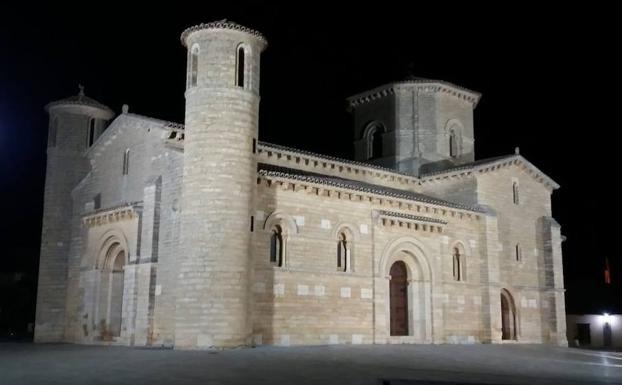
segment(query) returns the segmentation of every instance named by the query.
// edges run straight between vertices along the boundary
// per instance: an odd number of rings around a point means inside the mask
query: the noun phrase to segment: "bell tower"
[[[90,165],[84,153],[94,142],[114,116],[114,112],[108,107],[85,95],[84,89],[81,85],[77,95],[49,103],[45,107],[49,117],[47,156],[39,275],[36,313],[35,342],[55,342],[62,341],[64,337],[66,289],[66,281],[73,212],[73,202],[71,192],[90,170]]]
[[[250,343],[251,325],[249,317],[251,214],[254,202],[257,166],[254,153],[258,132],[260,55],[268,43],[266,39],[258,32],[229,21],[224,20],[199,25],[186,29],[181,36],[182,43],[188,50],[183,180],[182,193],[181,236],[175,319],[175,345],[184,348],[233,347]]]
[[[354,145],[355,149],[355,160],[367,162],[416,176],[429,172],[436,171],[472,162],[474,158],[474,143],[473,112],[480,98],[480,94],[444,81],[411,77],[406,80],[392,83],[358,94],[348,98],[349,109],[353,116],[355,127]]]

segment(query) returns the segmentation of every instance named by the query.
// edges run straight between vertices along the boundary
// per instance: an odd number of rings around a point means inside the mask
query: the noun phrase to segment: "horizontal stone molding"
[[[89,227],[93,227],[126,220],[131,220],[138,217],[142,208],[137,201],[136,203],[131,203],[107,209],[100,210],[83,216],[82,222]]]

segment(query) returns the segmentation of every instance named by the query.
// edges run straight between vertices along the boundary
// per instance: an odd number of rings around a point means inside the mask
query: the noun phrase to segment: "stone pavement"
[[[183,351],[160,349],[52,344],[0,343],[0,385],[73,384],[150,384],[363,384],[392,385],[509,384],[622,384],[622,353],[527,345],[353,345],[286,347],[264,347],[218,351]]]

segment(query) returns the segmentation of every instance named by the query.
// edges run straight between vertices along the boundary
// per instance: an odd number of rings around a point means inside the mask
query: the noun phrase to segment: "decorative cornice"
[[[223,19],[223,20],[206,23],[201,23],[201,24],[190,27],[183,31],[180,37],[181,42],[184,47],[188,47],[186,43],[188,36],[194,32],[201,30],[212,29],[226,29],[238,31],[250,34],[254,36],[266,45],[267,45],[267,39],[259,32],[253,29],[246,27],[234,22]]]
[[[142,210],[141,202],[133,202],[110,208],[100,209],[83,216],[82,223],[89,227],[94,227],[125,220],[130,220],[136,218],[140,213],[141,208]]]
[[[409,80],[399,81],[384,85],[368,91],[351,96],[346,99],[350,108],[355,108],[361,105],[386,97],[390,95],[394,95],[396,90],[403,86],[413,85],[426,92],[442,92],[462,99],[472,104],[474,109],[482,95],[479,93],[442,80],[420,79]]]
[[[447,224],[448,222],[431,218],[424,217],[389,211],[379,211],[378,221],[380,225],[387,226],[395,226],[420,231],[441,233],[443,230],[443,226]]]
[[[427,217],[414,215],[391,211],[387,211],[383,210],[378,212],[381,217],[396,218],[425,223],[431,223],[445,225],[449,222],[443,220]]]
[[[325,178],[312,175],[298,175],[280,171],[260,169],[258,172],[260,178],[279,180],[286,183],[293,181],[298,181],[303,186],[307,183],[311,183],[317,185],[319,189],[332,190],[339,194],[339,189],[345,190],[349,191],[350,196],[354,195],[362,197],[366,197],[371,201],[377,199],[391,201],[404,200],[418,203],[424,205],[432,205],[424,208],[426,213],[430,211],[447,215],[455,216],[457,212],[450,209],[474,212],[479,214],[485,212],[480,208],[475,206],[471,207],[426,196],[422,194],[415,193],[393,189],[384,189],[380,186],[364,185],[353,183],[352,184],[329,177]],[[461,218],[465,216],[473,218],[478,216],[470,213],[458,213]],[[351,194],[352,190],[359,194]]]

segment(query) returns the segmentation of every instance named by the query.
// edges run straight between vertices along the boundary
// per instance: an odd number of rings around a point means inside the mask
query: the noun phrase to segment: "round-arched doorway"
[[[501,309],[502,331],[502,340],[517,340],[516,323],[516,312],[515,308],[514,301],[511,295],[507,290],[503,289],[501,292]]]
[[[390,336],[405,336],[409,334],[408,325],[409,321],[408,310],[408,277],[406,265],[403,261],[397,261],[392,264],[390,271]]]
[[[123,301],[124,285],[124,268],[126,264],[127,255],[124,249],[120,244],[115,242],[109,246],[105,254],[104,263],[101,270],[100,277],[98,309],[99,311],[99,327],[100,335],[103,340],[110,340],[115,337],[119,337],[121,333]]]

